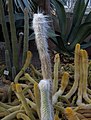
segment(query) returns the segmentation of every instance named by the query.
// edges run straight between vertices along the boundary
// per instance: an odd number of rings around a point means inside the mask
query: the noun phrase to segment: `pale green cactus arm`
[[[87,84],[88,70],[88,55],[86,51],[87,50],[83,50],[82,56],[83,55],[82,59],[83,65],[83,97],[85,100],[87,102],[91,104],[91,100],[88,96],[87,91]]]
[[[31,111],[31,110],[28,104],[27,103],[27,102],[22,91],[21,85],[17,83],[18,84],[15,84],[16,95],[19,95],[17,96],[18,98],[21,102],[25,110],[25,111],[29,118],[32,118],[30,119],[35,120],[35,118]]]
[[[17,119],[30,120],[31,120],[28,116],[23,113],[18,113],[17,115]]]
[[[56,54],[54,60],[55,64],[54,65],[54,73],[53,86],[53,94],[57,91],[58,87],[58,74],[60,62],[60,58],[59,54]]]
[[[71,107],[67,107],[65,110],[65,114],[67,115],[67,119],[70,120],[80,120],[74,111],[74,109],[73,111]]]
[[[53,95],[53,106],[57,101],[58,97],[62,95],[64,91],[68,84],[69,78],[69,73],[65,72],[64,73],[62,77],[61,86],[57,92]]]
[[[80,67],[80,78],[78,82],[79,82],[78,93],[77,105],[81,105],[82,103],[82,89],[83,77],[83,67],[82,69],[83,65],[82,58],[82,54],[83,50],[80,50],[80,65],[79,63]]]
[[[77,90],[78,84],[79,78],[80,80],[79,69],[80,69],[79,64],[80,50],[80,44],[76,44],[75,51],[75,55],[74,62],[75,66],[74,77],[74,83],[72,87],[69,92],[64,96],[69,99],[75,92]]]

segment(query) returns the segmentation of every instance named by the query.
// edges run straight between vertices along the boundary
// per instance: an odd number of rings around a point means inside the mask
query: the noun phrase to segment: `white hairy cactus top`
[[[33,27],[35,35],[35,39],[37,47],[38,50],[41,63],[41,67],[42,71],[43,79],[51,79],[51,73],[52,75],[51,66],[50,57],[48,51],[48,46],[47,42],[48,34],[47,35],[48,31],[48,27],[49,29],[48,23],[48,19],[47,21],[48,16],[41,14],[43,13],[37,13],[39,14],[34,14],[33,21]]]
[[[48,46],[46,39],[47,41],[48,35],[47,34],[49,26],[48,25],[47,16],[46,16],[41,13],[37,13],[39,14],[34,14],[33,23],[33,28],[35,32],[35,37],[37,41],[36,44],[37,44],[37,48],[43,50],[43,48],[45,52],[46,51],[47,53],[48,49],[47,50]]]
[[[39,86],[38,84],[40,91],[44,92],[43,91],[49,92],[50,90],[50,80],[42,80],[39,82]]]
[[[51,104],[49,92],[50,90],[50,81],[48,80],[41,80],[39,84],[39,87],[41,95],[41,120],[53,120],[53,118],[52,113],[53,115],[51,108]]]

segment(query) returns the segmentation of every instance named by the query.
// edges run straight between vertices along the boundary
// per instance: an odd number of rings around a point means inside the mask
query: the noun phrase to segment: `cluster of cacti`
[[[10,74],[10,76],[12,76],[11,80],[12,79],[13,80],[16,74],[16,72],[17,74],[23,65],[25,61],[27,50],[28,52],[28,43],[29,27],[29,23],[28,12],[26,8],[25,7],[24,14],[24,18],[25,16],[24,23],[24,43],[23,40],[21,44],[20,38],[18,43],[18,41],[16,33],[15,21],[14,19],[13,6],[13,2],[12,0],[8,0],[8,12],[10,27],[10,33],[11,33],[9,36],[9,30],[7,29],[7,25],[5,19],[4,11],[3,2],[4,1],[0,0],[0,15],[1,15],[0,19],[2,27],[3,34],[5,42],[5,57],[6,67]],[[21,45],[23,42],[23,53],[20,53]],[[19,37],[21,38],[21,34]],[[20,58],[21,56],[22,60]]]
[[[42,73],[34,68],[34,66],[30,64],[32,53],[28,50],[27,55],[25,62],[25,63],[20,71],[16,76],[13,83],[12,82],[8,91],[8,104],[0,102],[0,116],[1,120],[16,120],[20,119],[27,120],[60,120],[61,118],[64,120],[66,119],[71,120],[82,120],[82,119],[86,120],[86,116],[88,115],[88,118],[91,118],[90,112],[91,110],[91,104],[89,104],[91,101],[90,99],[91,95],[91,91],[88,87],[87,85],[88,71],[88,56],[86,51],[81,49],[80,48],[80,44],[77,44],[75,48],[74,66],[71,66],[73,70],[74,67],[74,78],[73,87],[70,80],[70,75],[67,71],[63,71],[63,74],[59,77],[62,71],[62,69],[60,69],[61,64],[60,63],[60,58],[59,54],[56,54],[54,60],[54,70],[52,71],[50,59],[50,56],[48,52],[47,35],[47,33],[48,27],[46,19],[44,15],[40,13],[41,14],[34,14],[33,26],[35,33],[36,42],[39,53],[39,55],[41,63],[41,69]],[[31,73],[26,73],[26,70],[29,66],[31,69]],[[83,113],[82,115],[81,110],[82,108],[82,111],[86,112],[86,110],[89,111],[89,114]],[[75,102],[75,107],[74,104],[74,100]],[[15,71],[14,69],[13,67],[13,71]],[[83,99],[85,100],[83,103]],[[70,86],[71,83],[71,88]]]

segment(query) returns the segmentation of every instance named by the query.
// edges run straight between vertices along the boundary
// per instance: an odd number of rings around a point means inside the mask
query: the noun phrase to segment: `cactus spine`
[[[35,34],[35,36],[37,47],[38,50],[41,63],[41,67],[43,78],[44,79],[40,81],[39,86],[40,91],[41,95],[41,120],[53,120],[54,118],[53,112],[52,101],[52,76],[51,78],[52,74],[51,66],[50,57],[48,51],[48,47],[47,40],[48,36],[47,33],[49,26],[48,27],[48,22],[46,18],[47,16],[42,15],[44,14],[39,13],[38,14],[34,14],[33,22],[33,26]]]

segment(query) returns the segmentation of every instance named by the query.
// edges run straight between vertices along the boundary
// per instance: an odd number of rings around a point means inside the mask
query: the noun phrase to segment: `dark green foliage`
[[[60,31],[60,35],[61,36],[57,37],[56,41],[53,41],[54,43],[56,42],[56,44],[60,50],[60,51],[64,51],[69,53],[73,52],[74,48],[77,43],[80,43],[82,46],[83,48],[83,42],[91,33],[91,12],[87,15],[85,20],[84,21],[83,23],[83,18],[85,14],[85,13],[89,0],[87,0],[85,3],[85,0],[77,0],[74,7],[73,14],[73,18],[71,28],[70,27],[68,33],[67,30],[67,26],[66,28],[67,23],[66,18],[66,13],[64,7],[60,1],[61,0],[52,0],[50,1],[54,4],[56,11],[57,16],[59,21]],[[91,44],[87,45],[86,43],[86,47],[84,43],[84,48],[90,46],[91,46]]]

